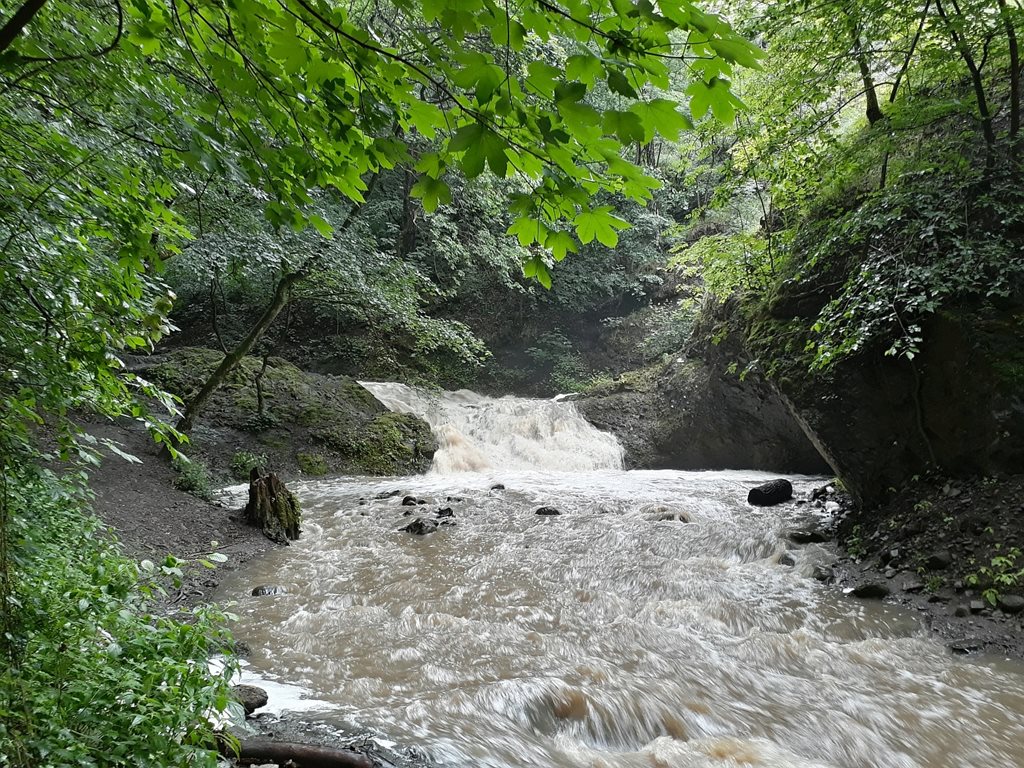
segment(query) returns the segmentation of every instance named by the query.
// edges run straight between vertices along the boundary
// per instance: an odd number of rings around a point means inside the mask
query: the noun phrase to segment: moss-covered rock
[[[191,435],[194,453],[202,456],[215,475],[229,477],[232,459],[241,451],[268,457],[266,467],[284,475],[322,475],[332,473],[385,475],[412,474],[428,470],[436,446],[428,425],[415,416],[390,413],[370,392],[349,377],[309,374],[280,358],[270,357],[264,371],[262,359],[246,358],[212,397]],[[223,357],[219,351],[201,348],[180,348],[140,365],[141,374],[186,401],[195,394]]]

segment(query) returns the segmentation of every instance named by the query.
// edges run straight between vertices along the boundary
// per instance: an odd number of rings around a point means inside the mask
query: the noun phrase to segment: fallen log
[[[297,743],[266,741],[258,739],[240,740],[237,757],[227,750],[221,751],[228,757],[235,757],[240,765],[275,763],[282,766],[293,765],[297,768],[373,768],[374,764],[370,758],[354,751]]]

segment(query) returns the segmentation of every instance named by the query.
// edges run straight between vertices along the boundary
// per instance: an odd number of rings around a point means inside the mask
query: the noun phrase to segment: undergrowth
[[[180,562],[171,557],[159,565],[145,560],[139,565],[120,554],[109,531],[90,513],[84,493],[50,478],[28,478],[8,473],[2,477],[2,594],[3,633],[0,637],[0,765],[15,768],[217,766],[213,729],[205,716],[228,708],[231,665],[219,673],[211,673],[208,659],[229,647],[223,614],[204,606],[172,619],[154,612],[163,584],[181,577]]]

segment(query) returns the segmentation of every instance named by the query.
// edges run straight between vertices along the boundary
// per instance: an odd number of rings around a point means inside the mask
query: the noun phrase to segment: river
[[[770,477],[756,472],[623,471],[617,441],[591,428],[567,402],[485,398],[471,393],[427,394],[394,384],[366,384],[391,409],[417,412],[431,422],[441,446],[430,474],[401,478],[341,478],[298,484],[305,515],[303,538],[229,574],[217,594],[240,617],[234,633],[252,647],[249,676],[297,685],[321,719],[371,729],[400,743],[418,745],[432,763],[469,768],[695,768],[731,766],[862,768],[986,768],[1024,765],[1024,665],[1006,660],[956,658],[924,631],[916,615],[877,601],[857,601],[811,579],[811,571],[827,554],[819,545],[793,546],[784,535],[797,510],[792,504],[763,510],[745,504],[746,489]],[[399,530],[417,517],[433,519],[439,509],[452,509],[454,523],[421,537]],[[252,598],[250,590],[260,584],[282,584],[288,594]],[[822,478],[792,477],[798,495],[822,483]],[[797,560],[793,568],[777,562],[787,549]],[[555,507],[560,515],[535,515],[541,506]],[[407,494],[428,503],[403,507]]]

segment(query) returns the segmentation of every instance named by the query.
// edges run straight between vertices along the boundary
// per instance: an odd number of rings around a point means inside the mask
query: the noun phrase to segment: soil
[[[90,486],[95,495],[94,510],[99,517],[115,530],[127,556],[158,562],[170,554],[184,560],[193,560],[214,551],[224,554],[228,561],[212,570],[196,565],[186,569],[186,577],[180,589],[168,597],[167,610],[207,599],[224,573],[238,567],[274,544],[259,531],[243,523],[240,510],[219,501],[207,501],[175,488],[176,473],[142,425],[127,420],[120,422],[92,422],[84,426],[95,438],[114,440],[122,451],[139,459],[140,463],[132,463],[109,453],[100,466],[90,473]]]
[[[837,525],[837,541],[845,552],[835,570],[836,583],[846,590],[871,585],[883,585],[891,594],[885,599],[919,610],[926,625],[945,640],[955,653],[982,653],[1024,659],[1024,474],[995,478],[950,479],[939,476],[925,477],[910,485],[879,507],[847,513]]]

